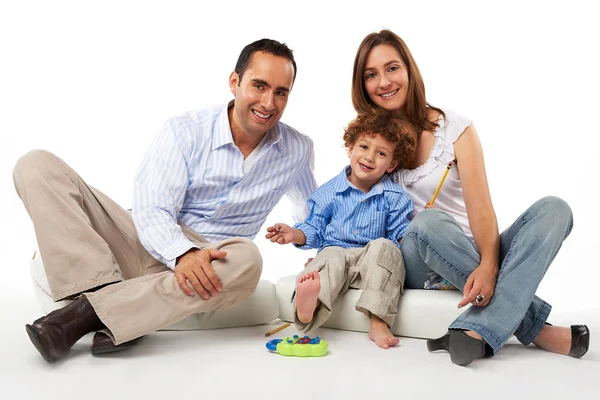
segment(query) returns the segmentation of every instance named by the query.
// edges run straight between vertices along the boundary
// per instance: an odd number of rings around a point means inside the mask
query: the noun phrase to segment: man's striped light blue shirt
[[[196,246],[187,239],[177,221],[184,223],[210,242],[233,237],[254,238],[268,215],[285,193],[294,204],[294,220],[299,221],[307,215],[306,200],[316,188],[316,182],[313,174],[314,162],[313,142],[309,137],[280,122],[266,134],[262,142],[246,161],[233,140],[228,115],[228,106],[220,106],[187,113],[182,116],[169,119],[158,134],[144,158],[135,178],[132,214],[135,226],[142,244],[156,259],[174,269],[177,257]],[[248,163],[252,158],[253,164],[249,167]]]
[[[399,246],[398,242],[402,237],[409,223],[408,215],[413,211],[413,203],[409,196],[399,184],[394,183],[387,174],[366,194],[354,186],[348,179],[351,166],[347,166],[339,175],[321,186],[311,195],[308,201],[309,214],[303,223],[297,223],[294,227],[303,231],[306,237],[306,245],[297,247],[303,249],[319,248],[319,251],[328,246],[337,246],[345,248],[363,247],[371,241],[380,238],[387,238]]]

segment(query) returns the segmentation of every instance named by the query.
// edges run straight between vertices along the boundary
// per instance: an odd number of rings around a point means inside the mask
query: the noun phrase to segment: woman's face
[[[408,73],[398,51],[390,45],[383,44],[375,47],[371,50],[367,57],[363,78],[366,91],[374,104],[389,111],[396,112],[401,112],[406,100],[408,88]]]

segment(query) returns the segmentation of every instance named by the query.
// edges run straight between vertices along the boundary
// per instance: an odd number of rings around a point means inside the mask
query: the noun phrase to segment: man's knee
[[[16,163],[13,172],[14,173],[26,171],[32,168],[38,169],[48,164],[49,161],[53,161],[59,158],[47,150],[37,149],[29,152],[22,156]]]
[[[224,290],[228,292],[236,292],[235,296],[231,297],[231,303],[226,308],[236,306],[244,302],[247,298],[253,294],[257,287],[261,276],[263,261],[258,247],[250,240],[240,237],[231,239],[230,243],[220,248],[228,253],[227,259],[231,254],[230,265],[226,266],[227,269],[232,268],[228,275],[229,282],[224,282]]]
[[[244,258],[247,260],[248,267],[247,268],[253,272],[256,276],[257,282],[262,272],[263,262],[262,256],[258,248],[254,242],[250,240],[245,238],[241,238],[243,249]]]
[[[232,255],[233,268],[236,268],[239,272],[237,275],[238,280],[242,280],[246,285],[250,285],[255,288],[260,278],[262,272],[263,260],[258,247],[249,239],[239,237],[231,239],[232,242],[221,248],[228,253],[228,256]]]
[[[24,155],[17,161],[13,170],[13,179],[15,187],[19,193],[23,185],[28,185],[36,177],[42,177],[46,175],[46,171],[54,166],[59,158],[49,151],[37,149],[29,152]],[[37,171],[42,171],[42,173],[34,173]]]

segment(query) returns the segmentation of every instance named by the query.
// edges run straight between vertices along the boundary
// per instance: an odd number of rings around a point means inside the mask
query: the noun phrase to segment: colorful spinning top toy
[[[297,335],[293,335],[292,337],[287,337],[283,339],[274,339],[267,342],[266,347],[269,350],[285,356],[310,357],[318,357],[326,355],[328,351],[328,345],[326,341],[319,338],[320,337],[310,338],[308,335],[301,338]]]

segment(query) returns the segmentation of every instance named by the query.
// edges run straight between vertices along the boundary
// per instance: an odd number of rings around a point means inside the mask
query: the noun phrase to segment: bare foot
[[[308,323],[312,320],[314,312],[317,306],[319,292],[321,287],[319,271],[311,271],[300,277],[296,292],[296,304],[298,319],[303,323]]]
[[[571,329],[567,327],[545,325],[533,342],[535,345],[547,351],[565,355],[569,353],[571,345]]]
[[[395,346],[399,343],[399,339],[392,334],[387,325],[383,320],[376,316],[372,314],[370,322],[369,338],[375,342],[379,347],[386,349]]]

